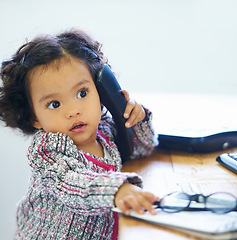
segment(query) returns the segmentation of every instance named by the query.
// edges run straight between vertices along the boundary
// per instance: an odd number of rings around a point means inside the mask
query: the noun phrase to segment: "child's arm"
[[[123,213],[128,214],[130,213],[130,209],[136,210],[135,211],[140,214],[143,214],[145,210],[149,211],[152,215],[155,215],[156,213],[152,206],[154,202],[158,200],[158,196],[157,198],[153,193],[143,191],[142,189],[136,186],[129,183],[124,183],[119,189],[115,196],[115,204]]]
[[[150,155],[154,149],[155,144],[154,141],[154,132],[152,126],[152,113],[147,109],[132,99],[130,99],[128,92],[125,90],[123,90],[123,93],[127,101],[127,106],[124,113],[124,117],[127,118],[126,125],[124,126],[128,127],[132,127],[133,128],[134,136],[134,150],[132,155],[131,158],[145,157]]]
[[[136,173],[106,172],[101,169],[99,173],[89,170],[94,167],[92,162],[83,162],[85,161],[72,141],[72,140],[65,135],[60,133],[50,133],[40,132],[36,135],[28,154],[30,164],[35,181],[34,188],[38,190],[34,192],[48,196],[53,196],[53,198],[58,199],[73,211],[81,213],[94,213],[107,210],[114,207],[114,197],[116,193],[125,182],[127,182],[141,186],[141,179]]]
[[[134,147],[131,159],[145,157],[149,156],[153,151],[155,146],[154,137],[154,132],[152,126],[152,113],[147,109],[139,104],[135,100],[130,99],[129,95],[127,91],[123,90],[123,92],[128,103],[124,114],[127,119],[127,123],[132,127],[133,131],[134,143]],[[116,126],[112,118],[108,114],[102,115],[101,121],[98,127],[100,131],[102,131],[109,141],[114,142],[117,131]]]

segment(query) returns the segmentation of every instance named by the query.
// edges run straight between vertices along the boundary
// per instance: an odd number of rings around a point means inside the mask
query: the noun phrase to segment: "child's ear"
[[[37,119],[34,119],[32,122],[32,126],[37,129],[42,129],[42,127]]]

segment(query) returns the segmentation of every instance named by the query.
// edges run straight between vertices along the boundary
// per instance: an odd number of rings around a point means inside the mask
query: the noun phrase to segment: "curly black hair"
[[[32,109],[32,105],[29,90],[29,83],[28,76],[31,70],[40,65],[46,65],[55,60],[68,56],[72,56],[77,58],[84,62],[88,67],[94,81],[98,72],[107,61],[101,50],[102,45],[97,41],[93,40],[87,33],[81,30],[71,30],[55,36],[49,35],[39,36],[21,46],[10,60],[2,61],[1,73],[2,85],[0,88],[0,118],[7,126],[20,129],[26,135],[32,134],[37,130],[32,125],[32,121],[35,117]]]

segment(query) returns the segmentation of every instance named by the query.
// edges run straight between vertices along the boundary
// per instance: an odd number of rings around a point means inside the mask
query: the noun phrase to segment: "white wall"
[[[0,28],[1,32],[0,45],[0,60],[7,58],[24,42],[26,38],[30,39],[40,33],[55,33],[75,26],[79,26],[90,31],[104,46],[104,51],[118,76],[122,87],[132,92],[171,93],[217,93],[234,94],[237,90],[237,44],[237,1],[233,0],[120,0],[116,1],[110,0],[28,0],[0,0]],[[1,171],[0,178],[1,189],[0,208],[0,235],[1,239],[11,239],[14,229],[14,208],[16,203],[26,191],[29,175],[29,171],[25,155],[30,139],[25,138],[6,128],[0,126],[0,167]]]

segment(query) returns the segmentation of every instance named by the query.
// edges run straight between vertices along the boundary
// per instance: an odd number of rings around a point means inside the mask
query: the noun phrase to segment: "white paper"
[[[148,211],[143,215],[138,214],[132,210],[129,216],[132,217],[155,224],[164,226],[184,232],[197,236],[201,237],[205,237],[207,239],[230,239],[237,238],[237,212],[233,212],[226,214],[217,214],[207,211],[200,211],[192,212],[184,211],[176,213],[168,213],[158,210],[157,215],[151,215]],[[120,214],[122,212],[117,208],[112,209]]]

